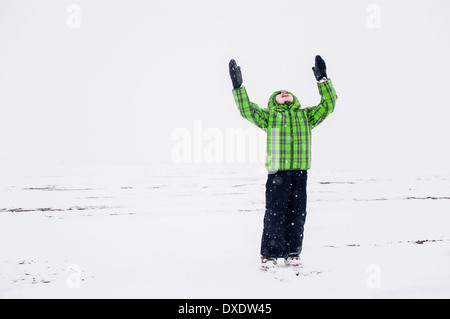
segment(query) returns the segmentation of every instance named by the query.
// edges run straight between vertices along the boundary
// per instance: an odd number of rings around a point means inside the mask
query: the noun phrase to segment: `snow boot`
[[[272,272],[276,270],[277,264],[277,259],[275,258],[263,256],[261,256],[261,262],[260,269],[263,271],[267,271]]]
[[[298,268],[302,268],[302,266],[303,266],[301,262],[300,257],[299,255],[292,255],[294,256],[289,256],[285,258],[285,265],[288,267]]]

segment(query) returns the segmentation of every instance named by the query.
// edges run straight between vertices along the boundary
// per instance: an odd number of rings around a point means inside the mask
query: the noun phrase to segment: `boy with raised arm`
[[[311,130],[322,122],[327,116],[333,112],[337,97],[331,82],[326,73],[326,64],[320,56],[316,56],[315,63],[313,70],[321,97],[321,101],[317,106],[302,108],[296,96],[285,90],[280,90],[273,93],[269,99],[267,108],[261,108],[249,99],[246,89],[242,85],[242,76],[241,71],[235,60],[230,60],[229,69],[233,85],[233,95],[241,116],[260,128],[267,132],[266,167],[269,173],[266,185],[266,202],[263,231],[261,245],[261,270],[275,270],[278,258],[284,258],[285,264],[290,267],[298,268],[302,266],[300,255],[302,251],[303,236],[306,217],[307,187],[307,171],[311,165]]]

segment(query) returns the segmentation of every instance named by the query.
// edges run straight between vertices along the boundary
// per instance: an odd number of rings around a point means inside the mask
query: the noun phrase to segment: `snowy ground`
[[[259,248],[264,210],[264,187],[266,176],[259,165],[174,165],[157,165],[69,167],[63,165],[46,168],[0,166],[0,298],[317,298],[450,298],[450,174],[417,171],[407,175],[382,175],[371,172],[331,172],[310,171],[308,186],[308,215],[305,234],[303,261],[306,267],[299,277],[282,266],[275,275],[259,271]]]

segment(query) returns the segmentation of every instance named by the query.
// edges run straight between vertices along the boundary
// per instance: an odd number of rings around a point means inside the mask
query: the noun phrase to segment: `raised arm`
[[[240,112],[241,116],[249,121],[261,129],[266,130],[268,125],[269,111],[261,108],[257,105],[251,102],[246,91],[245,87],[242,87],[242,76],[240,68],[237,64],[235,60],[232,59],[229,64],[230,76],[232,80],[233,86],[233,95],[237,106]]]
[[[334,107],[336,103],[337,97],[336,93],[332,85],[331,80],[327,78],[326,69],[326,65],[323,59],[318,55],[315,60],[315,67],[313,67],[313,71],[316,78],[319,91],[321,97],[321,101],[317,106],[305,108],[312,129],[313,128],[318,125],[330,114],[334,111]]]

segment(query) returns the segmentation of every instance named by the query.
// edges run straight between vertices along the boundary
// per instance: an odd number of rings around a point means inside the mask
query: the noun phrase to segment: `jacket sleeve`
[[[326,81],[321,83],[319,82],[317,83],[320,95],[321,95],[321,100],[319,105],[312,107],[305,108],[306,112],[307,112],[307,116],[312,128],[318,125],[330,114],[334,111],[335,103],[336,105],[337,96],[330,79]]]
[[[234,98],[240,112],[241,116],[249,121],[258,127],[266,131],[268,126],[269,113],[269,109],[263,109],[249,100],[245,87],[240,87],[242,88],[234,89],[233,92]]]

